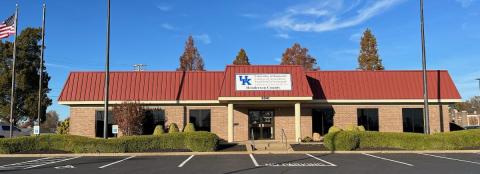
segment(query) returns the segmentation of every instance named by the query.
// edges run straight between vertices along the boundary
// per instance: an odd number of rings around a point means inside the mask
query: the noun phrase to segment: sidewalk
[[[337,151],[333,152],[327,151],[256,151],[252,153],[247,151],[235,152],[159,152],[137,153],[89,153],[67,154],[0,154],[0,158],[3,157],[47,157],[70,156],[168,156],[191,155],[221,155],[252,154],[307,154],[305,153],[312,154],[352,154],[375,153],[397,154],[420,153],[480,153],[480,150],[434,150],[416,151],[412,151],[402,150],[400,151]]]

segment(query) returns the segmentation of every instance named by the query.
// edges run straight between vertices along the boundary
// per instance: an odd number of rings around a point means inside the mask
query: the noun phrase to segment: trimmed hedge
[[[11,138],[0,139],[0,153],[5,154],[29,151],[46,151],[53,150],[70,152],[75,153],[114,153],[137,152],[142,152],[161,151],[171,149],[188,149],[194,151],[212,151],[216,150],[219,139],[215,134],[207,132],[190,132],[188,133],[173,133],[158,135],[132,136],[116,138],[117,139],[100,139],[69,135],[46,135],[26,137]]]
[[[462,130],[464,131],[459,131],[431,134],[433,135],[428,135],[417,133],[394,133],[388,132],[356,131],[343,131],[326,134],[324,141],[326,147],[331,150],[353,150],[358,148],[363,149],[383,149],[381,148],[412,150],[457,150],[473,148],[480,148],[480,130]],[[354,147],[357,142],[356,137],[358,137],[358,146]]]

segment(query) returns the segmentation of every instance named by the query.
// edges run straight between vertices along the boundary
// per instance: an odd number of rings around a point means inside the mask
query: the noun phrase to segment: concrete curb
[[[0,158],[3,157],[47,157],[70,156],[93,156],[91,157],[100,156],[175,156],[204,155],[223,155],[260,154],[304,154],[308,153],[313,154],[351,154],[374,153],[396,154],[429,153],[480,153],[480,150],[428,150],[424,151],[337,151],[333,152],[327,151],[295,151],[291,152],[279,151],[269,151],[249,152],[245,151],[237,152],[166,152],[132,153],[89,153],[67,154],[0,154]]]

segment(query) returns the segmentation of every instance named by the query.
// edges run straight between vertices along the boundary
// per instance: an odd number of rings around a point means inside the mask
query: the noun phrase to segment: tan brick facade
[[[402,108],[423,108],[422,104],[408,105],[394,105],[390,104],[378,105],[324,105],[302,104],[301,117],[301,134],[302,138],[308,136],[312,137],[312,109],[315,109],[328,107],[334,109],[334,125],[343,128],[349,125],[357,125],[357,108],[378,108],[379,112],[379,130],[382,132],[403,132]],[[250,105],[245,106],[239,105],[234,105],[234,141],[247,141],[249,136],[248,113],[249,109],[273,109],[275,113],[274,120],[274,134],[276,140],[280,140],[283,128],[287,137],[291,141],[295,139],[294,105],[290,105],[284,105],[276,107],[253,107]],[[227,107],[223,105],[216,105],[212,106],[157,106],[165,111],[166,125],[170,123],[176,123],[181,131],[185,124],[189,122],[189,111],[192,109],[210,109],[211,113],[211,132],[215,133],[222,139],[227,140]],[[104,109],[100,107],[82,107],[72,106],[70,109],[71,118],[70,133],[74,135],[79,135],[91,137],[95,137],[95,111]],[[449,117],[447,105],[430,105],[430,120],[431,132],[449,131]],[[443,127],[439,125],[441,120],[443,120]]]

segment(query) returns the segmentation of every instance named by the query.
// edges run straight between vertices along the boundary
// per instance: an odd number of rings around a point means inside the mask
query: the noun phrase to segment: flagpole
[[[40,60],[39,77],[39,81],[38,100],[38,108],[37,117],[38,115],[37,121],[39,128],[39,134],[40,136],[40,132],[41,114],[41,110],[42,92],[43,88],[42,87],[43,67],[44,61],[44,54],[45,36],[45,23],[46,17],[45,19],[46,13],[46,5],[44,1],[43,5],[43,9],[42,26],[42,36],[41,55]]]
[[[13,136],[13,127],[14,119],[13,114],[14,114],[15,92],[15,76],[16,50],[16,43],[18,18],[18,4],[16,4],[15,19],[15,29],[13,47],[13,54],[12,71],[12,75],[11,79],[12,79],[11,91],[10,106],[10,128],[9,137],[12,138]]]
[[[105,83],[104,88],[105,92],[104,97],[104,123],[103,138],[107,139],[108,137],[108,132],[107,134],[108,128],[107,130],[108,122],[108,112],[109,92],[109,60],[110,40],[110,0],[107,0],[107,26],[106,51],[106,55],[105,74]]]

